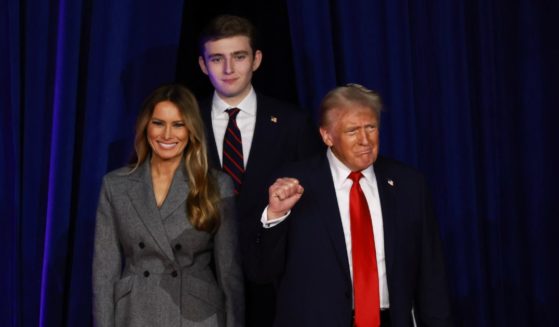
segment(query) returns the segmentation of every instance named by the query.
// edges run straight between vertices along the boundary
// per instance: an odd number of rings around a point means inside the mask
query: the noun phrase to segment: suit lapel
[[[200,107],[201,115],[205,125],[206,136],[206,140],[208,159],[210,166],[217,169],[221,169],[221,163],[220,165],[219,155],[217,152],[215,137],[213,130],[213,126],[211,116],[212,107],[211,106],[211,101],[204,101],[200,103]]]
[[[335,253],[340,265],[346,276],[346,281],[351,284],[351,279],[349,267],[349,263],[342,224],[333,180],[327,158],[323,156],[318,168],[313,185],[319,186],[317,193],[321,195],[315,200],[320,202],[317,206],[320,210],[319,214],[330,236]],[[323,186],[328,185],[328,187]]]
[[[149,157],[131,177],[134,183],[132,187],[128,190],[128,195],[136,212],[141,220],[160,248],[160,250],[172,260],[174,259],[174,255],[167,237],[160,214],[160,212],[156,205],[151,178],[149,161]]]
[[[267,153],[270,151],[266,148],[271,144],[274,144],[274,140],[276,140],[278,122],[275,123],[271,121],[272,117],[272,112],[268,107],[264,98],[258,95],[257,96],[257,104],[255,128],[252,140],[251,148],[245,170],[245,174],[243,178],[243,188],[246,184],[247,189],[253,189],[249,186],[253,183],[253,175],[259,171],[259,167],[264,167],[268,165]],[[247,192],[241,192],[241,197],[252,197],[254,194],[247,194]]]
[[[177,209],[181,205],[186,201],[187,194],[189,190],[188,185],[188,178],[187,180],[184,164],[181,163],[176,172],[174,176],[167,196],[160,209],[161,220],[163,221]]]
[[[397,226],[396,194],[398,185],[396,179],[393,177],[388,175],[382,167],[382,159],[380,159],[379,164],[375,163],[374,168],[377,181],[383,221],[384,235],[385,260],[386,262],[387,276],[394,276],[393,269],[397,257],[395,253],[395,238]]]

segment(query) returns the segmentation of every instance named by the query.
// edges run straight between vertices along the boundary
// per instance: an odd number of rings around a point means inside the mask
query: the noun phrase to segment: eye
[[[173,127],[180,128],[184,127],[185,125],[185,123],[183,122],[175,122],[174,124],[173,122]]]
[[[221,57],[212,57],[210,60],[210,62],[215,63],[219,63],[223,60],[222,59]]]
[[[247,58],[247,54],[243,54],[245,53],[241,54],[237,54],[233,57],[238,61],[241,61],[246,59]]]
[[[162,122],[158,120],[153,120],[150,122],[154,125],[159,126],[163,126],[163,122]]]

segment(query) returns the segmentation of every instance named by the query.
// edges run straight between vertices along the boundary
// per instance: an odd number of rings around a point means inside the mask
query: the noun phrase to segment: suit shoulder
[[[110,181],[112,182],[120,180],[129,179],[127,178],[135,172],[135,171],[132,165],[128,165],[111,171],[104,175],[104,181]]]
[[[306,116],[305,111],[300,107],[292,103],[281,100],[264,95],[257,93],[257,105],[259,109],[267,110],[281,114],[285,116],[302,117]]]
[[[306,178],[311,176],[315,174],[324,164],[324,160],[327,160],[324,153],[320,153],[305,159],[298,161],[286,164],[279,172],[279,176],[287,176],[294,177],[300,179]]]
[[[386,157],[379,156],[377,160],[374,164],[374,168],[376,173],[380,173],[386,175],[401,176],[399,177],[409,179],[416,180],[424,180],[424,174],[415,168],[405,163],[398,160]]]

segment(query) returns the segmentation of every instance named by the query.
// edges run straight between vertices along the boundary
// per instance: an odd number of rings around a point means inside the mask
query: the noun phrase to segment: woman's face
[[[176,105],[169,101],[161,101],[155,107],[152,116],[148,123],[147,130],[147,138],[153,154],[152,160],[158,160],[167,161],[180,160],[188,143],[189,133],[184,120],[179,110]]]

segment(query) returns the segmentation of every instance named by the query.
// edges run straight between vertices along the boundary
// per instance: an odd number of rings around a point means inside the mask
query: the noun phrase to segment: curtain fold
[[[559,146],[559,44],[556,40],[559,27],[559,5],[558,1],[500,0],[445,1],[407,0],[278,0],[287,6],[286,19],[264,19],[272,14],[257,15],[265,7],[255,0],[241,4],[230,0],[209,4],[203,13],[195,2],[131,0],[0,1],[0,143],[0,255],[9,262],[0,272],[0,321],[3,326],[87,326],[91,324],[91,257],[97,198],[103,174],[126,163],[131,155],[134,119],[144,97],[159,84],[175,81],[181,59],[177,57],[182,32],[194,34],[183,19],[200,20],[212,13],[243,8],[264,25],[288,20],[294,61],[268,58],[266,64],[285,71],[286,79],[259,74],[262,85],[272,86],[280,80],[295,80],[300,107],[316,109],[322,96],[336,85],[355,82],[380,91],[385,103],[381,129],[381,152],[423,170],[433,191],[443,242],[457,325],[483,327],[558,326],[559,288],[559,206],[557,150]],[[266,45],[269,54],[282,44],[272,37]],[[194,59],[188,72],[200,73]],[[189,38],[183,50],[197,45]]]
[[[555,326],[559,323],[554,312],[558,304],[558,282],[552,276],[559,272],[557,257],[559,242],[555,234],[559,231],[556,183],[559,179],[556,167],[559,161],[550,155],[558,149],[559,132],[552,125],[557,119],[559,81],[557,56],[559,47],[551,32],[558,29],[558,5],[551,2],[513,1],[405,1],[363,0],[318,2],[287,0],[300,101],[313,109],[328,88],[354,81],[380,91],[385,103],[381,129],[381,152],[416,166],[426,174],[434,194],[449,274],[457,323],[462,326]]]
[[[182,1],[159,1],[155,7],[151,1],[75,1],[61,0],[49,2],[30,0],[24,2],[12,1],[2,2],[2,21],[1,28],[3,48],[0,61],[2,88],[2,149],[1,153],[2,215],[6,228],[2,228],[2,253],[7,260],[9,269],[2,271],[0,301],[2,305],[0,320],[3,326],[86,326],[91,324],[91,258],[96,204],[102,176],[110,170],[126,163],[131,153],[134,119],[142,101],[157,85],[174,81],[183,5]]]

